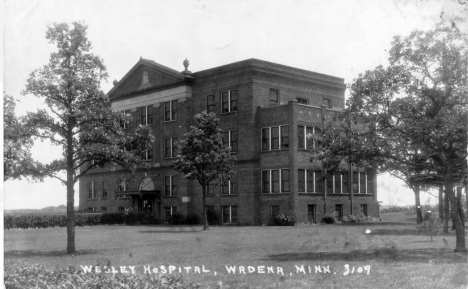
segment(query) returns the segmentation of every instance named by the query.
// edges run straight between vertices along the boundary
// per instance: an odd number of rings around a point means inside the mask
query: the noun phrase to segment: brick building
[[[230,146],[237,159],[234,169],[236,173],[231,183],[211,188],[207,200],[208,209],[217,215],[220,223],[237,223],[243,225],[259,225],[269,223],[272,215],[280,212],[295,215],[298,222],[320,222],[322,214],[338,211],[341,216],[363,212],[376,217],[378,208],[375,173],[361,170],[343,163],[340,172],[323,180],[320,163],[310,162],[308,150],[314,143],[305,136],[323,126],[326,120],[332,118],[344,108],[344,79],[259,60],[251,59],[193,73],[187,70],[179,72],[146,59],[140,59],[136,64],[108,93],[112,108],[132,116],[132,121],[121,124],[130,131],[139,125],[151,125],[156,139],[154,146],[143,156],[147,161],[147,165],[137,170],[135,174],[124,170],[95,169],[80,180],[80,209],[107,212],[122,212],[129,209],[155,214],[163,221],[176,213],[184,215],[193,214],[201,215],[201,188],[198,182],[188,180],[174,169],[175,145],[183,136],[193,122],[193,116],[205,110],[216,113],[224,132],[224,141]]]

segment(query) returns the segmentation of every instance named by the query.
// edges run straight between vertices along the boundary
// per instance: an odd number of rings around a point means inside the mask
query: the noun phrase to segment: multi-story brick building
[[[116,212],[130,209],[154,214],[164,220],[176,213],[184,215],[193,214],[202,215],[201,188],[198,182],[188,180],[174,169],[173,163],[176,151],[176,143],[194,122],[194,115],[205,110],[216,113],[224,132],[224,142],[230,146],[237,159],[234,169],[236,174],[230,184],[211,188],[207,200],[208,208],[219,216],[220,223],[232,223],[256,225],[269,223],[272,215],[279,213],[294,214],[299,222],[320,222],[322,214],[338,211],[340,215],[363,213],[377,216],[378,205],[377,200],[376,177],[373,172],[361,170],[343,163],[340,171],[323,179],[320,162],[310,162],[308,149],[313,145],[313,141],[305,136],[321,128],[326,120],[335,117],[344,107],[344,79],[259,60],[251,59],[193,73],[187,70],[179,72],[146,59],[141,59],[108,93],[112,108],[132,116],[132,121],[121,124],[130,131],[140,125],[151,125],[156,141],[154,145],[143,157],[147,160],[147,165],[137,170],[135,174],[124,170],[95,169],[80,180],[80,209],[88,209],[105,212]]]

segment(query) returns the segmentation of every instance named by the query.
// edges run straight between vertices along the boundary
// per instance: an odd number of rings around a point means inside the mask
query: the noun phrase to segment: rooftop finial
[[[183,64],[185,68],[185,70],[181,72],[182,74],[187,75],[191,74],[191,71],[188,70],[188,67],[190,63],[189,62],[187,59],[187,57],[183,62]]]

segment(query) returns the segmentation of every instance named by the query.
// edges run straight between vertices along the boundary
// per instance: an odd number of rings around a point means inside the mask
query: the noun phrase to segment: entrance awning
[[[156,190],[151,191],[147,190],[143,190],[141,191],[117,191],[115,192],[115,196],[116,198],[120,196],[129,196],[134,197],[138,196],[141,198],[152,198],[159,197],[160,195],[160,191]]]

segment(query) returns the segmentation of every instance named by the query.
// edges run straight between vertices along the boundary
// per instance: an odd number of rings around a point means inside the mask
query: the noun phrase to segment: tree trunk
[[[459,207],[458,200],[453,190],[453,181],[452,174],[449,170],[445,177],[445,181],[446,195],[449,197],[452,209],[452,212],[458,212],[452,215],[452,216],[455,227],[456,235],[456,245],[455,252],[467,252],[465,241],[464,231],[463,228],[464,224],[462,224],[459,212]]]
[[[443,221],[444,219],[443,226],[443,232],[444,234],[448,234],[448,225],[450,216],[449,213],[449,197],[447,191],[447,187],[444,187],[444,216]]]
[[[202,185],[202,189],[203,193],[202,197],[203,207],[203,230],[209,230],[207,216],[206,198],[206,185]]]
[[[66,169],[67,173],[67,181],[66,185],[67,189],[67,253],[72,254],[76,252],[75,241],[75,222],[74,199],[74,167],[73,156],[74,158],[73,149],[73,129],[74,123],[73,119],[69,119],[67,126],[68,127],[67,136],[66,157],[67,165]]]
[[[413,191],[415,195],[416,212],[417,218],[417,224],[421,224],[423,220],[422,216],[422,212],[420,204],[420,185],[418,184],[414,184],[412,187]]]
[[[74,195],[75,191],[74,190],[73,181],[71,181],[67,180],[67,252],[68,254],[72,254],[76,252],[75,241],[75,222],[74,201]],[[67,178],[68,180],[68,175]]]
[[[465,236],[465,215],[466,217],[462,204],[462,189],[463,189],[461,185],[457,186],[457,197],[458,207],[458,211],[462,226],[463,236]]]
[[[444,218],[444,186],[440,185],[439,186],[439,220],[443,220]]]

